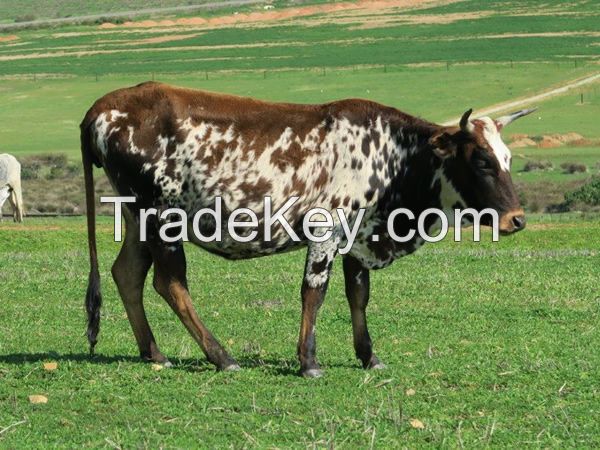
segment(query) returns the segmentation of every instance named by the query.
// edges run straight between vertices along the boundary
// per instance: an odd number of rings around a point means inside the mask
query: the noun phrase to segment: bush
[[[46,175],[46,179],[51,180],[59,179],[65,177],[65,172],[64,168],[56,166],[52,166],[50,169],[50,172]]]
[[[560,167],[565,171],[563,172],[569,174],[578,173],[582,173],[587,172],[587,168],[585,164],[565,162]]]
[[[32,180],[40,178],[39,172],[41,167],[38,162],[21,161],[21,180]]]
[[[21,159],[21,176],[23,180],[35,180],[43,178],[54,180],[55,179],[76,176],[81,173],[81,167],[77,164],[69,164],[66,155],[62,154],[44,154],[40,155],[30,156]]]
[[[553,165],[550,161],[540,160],[528,160],[523,169],[524,172],[529,172],[541,170],[549,170],[553,169]]]
[[[25,22],[30,22],[35,20],[37,18],[32,14],[26,14],[24,15],[15,17],[14,21],[18,23]]]
[[[596,176],[591,179],[591,181],[576,189],[565,194],[565,203],[572,205],[576,203],[580,203],[593,206],[600,206],[600,176]]]
[[[81,164],[69,164],[66,168],[66,174],[67,176],[72,177],[76,176],[83,175],[83,169]]]
[[[40,156],[41,160],[46,162],[46,166],[61,168],[67,168],[68,162],[66,155],[61,153],[62,154],[49,154]]]
[[[106,23],[111,22],[111,19],[107,17],[100,17],[94,21],[95,24],[100,25]]]

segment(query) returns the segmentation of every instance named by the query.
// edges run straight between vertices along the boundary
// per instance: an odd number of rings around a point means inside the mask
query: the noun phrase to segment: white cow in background
[[[0,154],[0,221],[2,217],[2,207],[8,198],[13,209],[13,216],[15,221],[19,222],[23,222],[23,204],[21,186],[21,166],[14,156],[7,154]]]

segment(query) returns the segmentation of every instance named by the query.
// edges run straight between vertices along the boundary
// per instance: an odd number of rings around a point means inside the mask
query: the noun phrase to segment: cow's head
[[[525,217],[510,176],[511,160],[511,152],[501,138],[500,133],[503,128],[518,118],[531,113],[536,109],[529,109],[516,112],[494,120],[488,117],[470,119],[472,109],[465,112],[460,121],[459,127],[451,127],[443,128],[431,138],[430,142],[434,148],[434,154],[443,160],[443,171],[445,176],[469,208],[473,208],[479,211],[488,208],[496,210],[499,216],[499,231],[503,234],[509,234],[525,228]],[[483,216],[482,224],[491,225],[491,219],[488,214]]]

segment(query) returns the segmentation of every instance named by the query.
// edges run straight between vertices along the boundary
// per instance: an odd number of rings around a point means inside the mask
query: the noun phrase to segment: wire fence
[[[600,224],[600,211],[572,211],[561,213],[532,213],[526,214],[529,223],[570,223],[580,221],[596,221]],[[84,217],[86,212],[77,213],[43,212],[31,212],[25,214],[25,218],[37,219],[50,218],[77,217]],[[100,212],[96,211],[96,216],[112,217],[114,214],[107,212]],[[5,221],[12,220],[12,216],[4,213],[3,220]]]

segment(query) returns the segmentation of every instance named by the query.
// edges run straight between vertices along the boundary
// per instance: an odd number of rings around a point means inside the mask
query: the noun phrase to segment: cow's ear
[[[442,159],[445,159],[452,156],[456,156],[457,147],[454,136],[446,131],[442,131],[434,135],[430,138],[429,142],[433,147],[433,151],[435,155]]]

